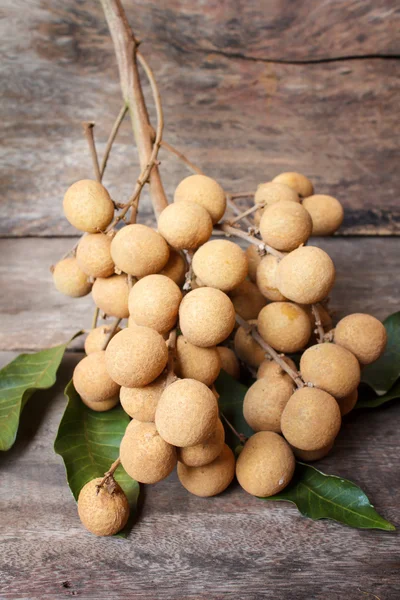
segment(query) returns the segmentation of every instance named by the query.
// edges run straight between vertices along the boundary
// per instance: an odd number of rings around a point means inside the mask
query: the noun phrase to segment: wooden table
[[[344,226],[336,238],[314,241],[330,253],[339,273],[331,304],[339,316],[361,310],[382,318],[399,309],[399,195],[398,160],[399,36],[399,15],[396,1],[260,2],[136,2],[126,1],[129,16],[158,79],[163,98],[166,122],[165,137],[231,191],[249,190],[283,170],[302,170],[314,180],[318,192],[336,194],[347,209]],[[0,597],[6,599],[113,598],[186,599],[366,599],[397,600],[400,596],[400,550],[398,534],[353,530],[328,521],[313,522],[302,517],[290,504],[262,502],[247,495],[235,485],[219,497],[207,500],[188,495],[173,475],[159,485],[143,488],[137,522],[128,540],[95,538],[81,528],[60,457],[54,454],[53,443],[65,403],[62,391],[79,357],[79,340],[62,364],[59,381],[53,390],[35,395],[25,408],[17,440],[11,451],[1,454],[0,517]],[[109,130],[121,103],[112,47],[99,4],[71,0],[5,0],[2,26],[5,148],[0,250],[1,365],[23,350],[34,350],[65,341],[73,332],[90,325],[92,306],[90,296],[76,302],[55,293],[48,267],[73,245],[75,233],[60,214],[63,190],[75,179],[93,176],[79,121],[94,119],[99,151],[103,150]],[[364,489],[381,514],[400,525],[399,405],[372,411],[357,411],[346,418],[333,453],[319,464],[323,471],[349,478]],[[126,200],[139,170],[128,121],[115,147],[105,181],[116,200]],[[186,170],[163,152],[161,169],[169,196]],[[139,220],[152,220],[148,200],[144,198]]]

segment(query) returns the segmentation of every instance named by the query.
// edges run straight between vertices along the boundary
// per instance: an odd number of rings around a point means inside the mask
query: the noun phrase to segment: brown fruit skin
[[[272,431],[277,433],[281,432],[280,422],[282,413],[289,399],[293,393],[293,382],[288,381],[283,377],[279,378],[277,377],[272,382],[262,378],[257,380],[248,390],[245,396],[243,406],[243,414],[246,421],[251,428],[255,431]]]
[[[221,364],[219,354],[216,347],[212,347],[204,348],[192,345],[184,336],[177,337],[176,349],[175,372],[178,377],[183,378],[194,379],[201,382],[207,386],[211,386],[217,378],[220,372]]]
[[[146,423],[133,420],[128,425],[120,445],[120,455],[121,463],[128,475],[140,483],[149,484],[156,483],[166,478],[174,469],[177,461],[176,449],[161,438],[157,431],[154,423]]]
[[[111,494],[105,484],[100,489],[96,486],[101,482],[101,478],[97,478],[90,481],[81,489],[77,503],[79,518],[86,529],[97,536],[110,536],[116,534],[124,528],[128,520],[130,511],[127,497],[120,486],[115,482],[113,491]]]
[[[257,269],[262,259],[260,255],[257,250],[257,248],[253,243],[246,248],[245,253],[247,257],[248,261],[248,275],[250,280],[254,283],[256,283],[256,279]]]
[[[81,398],[82,401],[87,407],[96,412],[105,412],[115,407],[119,402],[119,396],[117,395],[113,397],[106,400],[93,402],[85,399],[86,398]]]
[[[236,476],[241,487],[250,494],[259,497],[267,497],[279,493],[287,486],[292,478],[295,467],[295,459],[290,447],[282,437],[276,433],[263,431],[255,434],[249,438],[239,456],[236,465]]]
[[[126,275],[114,275],[107,278],[97,278],[93,284],[92,295],[94,302],[98,308],[108,316],[113,316],[121,319],[129,317],[128,299],[129,295],[129,288]]]
[[[243,327],[239,327],[236,332],[234,339],[234,344],[235,352],[239,359],[252,368],[258,368],[265,358],[266,352],[254,339],[250,333],[246,332]],[[256,325],[258,320],[252,320],[248,322],[251,325]]]
[[[221,493],[228,487],[234,478],[235,470],[235,458],[231,449],[225,443],[222,450],[216,459],[209,464],[199,467],[191,467],[179,462],[177,468],[178,477],[184,488],[194,495],[201,497],[211,497]]]
[[[158,432],[165,441],[175,446],[182,447],[197,445],[205,441],[215,429],[218,418],[218,404],[211,390],[201,382],[191,379],[180,379],[169,385],[162,394],[156,410],[155,421]]]
[[[293,446],[291,448],[296,458],[302,461],[307,462],[312,462],[317,461],[323,458],[329,454],[333,447],[334,443],[333,442],[320,449],[312,451],[301,450]]]
[[[126,413],[133,419],[143,422],[154,422],[156,409],[160,398],[166,386],[166,375],[161,374],[156,380],[143,387],[129,388],[125,387],[121,387],[120,394],[120,398],[121,404]]]
[[[217,346],[217,350],[219,354],[221,363],[221,369],[228,373],[232,377],[235,379],[240,379],[240,365],[238,360],[235,354],[231,349],[224,346]]]
[[[288,443],[301,450],[313,451],[318,450],[332,443],[340,430],[341,422],[341,416],[339,407],[334,397],[321,389],[305,387],[296,391],[289,400],[282,414],[281,425],[282,432]]]
[[[111,256],[116,266],[123,272],[139,278],[152,274],[157,273],[163,269],[167,263],[169,256],[169,249],[166,242],[162,236],[151,228],[141,224],[131,224],[125,226],[117,232],[111,243]]]
[[[356,404],[358,399],[358,389],[356,389],[347,396],[343,398],[338,398],[337,400],[341,413],[342,417],[346,415],[352,411]]]
[[[187,270],[187,264],[185,260],[181,254],[175,250],[170,249],[170,255],[167,263],[160,273],[160,274],[168,277],[178,285],[178,287],[182,287],[185,281],[185,274]]]
[[[289,299],[300,304],[312,304],[322,301],[329,293],[333,286],[335,279],[335,268],[333,262],[326,252],[317,247],[307,246],[295,250],[283,258],[278,265],[277,274],[277,285],[280,292]]]
[[[248,272],[248,264],[246,255],[242,249],[235,243],[227,240],[213,240],[206,243],[194,253],[192,262],[193,270],[205,286],[216,288],[228,293],[244,281]]]
[[[272,181],[280,183],[287,185],[296,191],[298,195],[304,198],[311,196],[314,192],[313,185],[309,179],[301,173],[293,172],[284,172],[275,177]]]
[[[198,204],[207,210],[211,218],[213,223],[217,223],[221,219],[225,212],[226,206],[226,198],[225,193],[221,186],[213,179],[204,175],[196,174],[187,177],[181,181],[175,191],[174,198],[174,202],[186,201]]]
[[[168,357],[168,351],[165,341],[159,333],[152,329],[145,327],[137,326],[124,329],[113,337],[106,348],[106,364],[108,372],[114,381],[125,387],[144,387],[153,381],[161,374],[167,363]]]
[[[92,285],[88,280],[87,276],[80,268],[75,257],[69,257],[58,262],[55,266],[53,272],[53,279],[56,289],[63,294],[72,297],[81,297],[86,295],[90,292]]]
[[[310,215],[301,205],[291,201],[282,201],[266,207],[262,215],[259,227],[261,236],[264,242],[280,251],[289,252],[295,249],[306,242],[312,233],[312,221]]]
[[[233,330],[235,325],[235,312],[233,304],[227,295],[223,292],[217,289],[205,287],[201,287],[191,291],[184,297],[179,310],[179,321],[181,330],[186,339],[191,343],[197,346],[204,347],[210,347],[219,344],[227,338]]]
[[[254,199],[255,204],[259,204],[262,206],[267,206],[284,200],[287,201],[291,201],[299,203],[300,199],[297,193],[294,189],[283,183],[273,182],[268,182],[259,184],[256,191]]]
[[[193,446],[182,448],[177,448],[178,461],[190,467],[198,467],[206,465],[215,460],[220,454],[222,452],[225,440],[225,431],[222,422],[218,419],[216,427],[210,436],[203,443]]]
[[[290,377],[280,366],[280,365],[273,360],[269,358],[265,358],[259,366],[257,373],[257,379],[266,379],[272,384],[275,379],[284,378],[289,381],[292,381]],[[294,362],[290,358],[286,357],[282,357],[282,361],[283,360],[297,373],[297,368]]]
[[[142,325],[154,329],[160,333],[165,333],[171,330],[177,321],[179,308],[182,298],[182,294],[178,286],[169,278],[164,275],[156,274],[152,274],[140,279],[132,288],[129,295],[128,303],[130,316],[137,325]]]
[[[86,338],[84,345],[85,353],[88,355],[94,352],[97,352],[103,350],[109,334],[113,328],[110,326],[103,325],[91,330]],[[122,330],[118,327],[115,332],[114,335]]]
[[[92,353],[82,359],[77,365],[74,370],[73,377],[73,383],[76,390],[82,399],[91,402],[99,402],[111,399],[118,395],[120,386],[111,379],[106,367],[106,359],[104,351]]]
[[[313,223],[312,236],[329,236],[339,229],[343,221],[344,215],[343,207],[337,199],[328,195],[313,195],[304,199],[302,205],[309,213]]]
[[[210,215],[206,209],[200,205],[192,202],[185,202],[181,202],[171,204],[164,209],[160,215],[158,223],[158,229],[160,233],[168,243],[171,246],[177,250],[189,249],[193,250],[205,243],[210,239],[212,233],[213,225]]]
[[[387,343],[387,334],[384,325],[377,319],[367,314],[359,313],[355,313],[345,317],[339,321],[335,329],[334,336],[334,342],[352,352],[362,365],[367,365],[377,360],[384,351]]]
[[[310,382],[315,386],[327,392],[338,399],[346,397],[356,389],[360,382],[360,366],[355,356],[349,351],[344,348],[331,343],[323,343],[309,347],[303,354],[300,361],[300,371],[304,381]]]
[[[241,317],[247,321],[249,320],[256,319],[262,308],[266,305],[266,301],[256,285],[250,281],[245,280],[230,292],[229,295],[236,311]]]
[[[105,187],[100,183],[93,180],[80,180],[71,185],[65,194],[63,202],[64,213],[68,221],[78,230],[90,233],[94,233],[104,230],[112,221],[114,214],[114,205]]]
[[[83,272],[90,276],[95,278],[100,277],[106,278],[114,274],[114,270],[115,266],[110,254],[111,241],[111,237],[102,233],[88,234],[82,237],[78,245],[76,253],[76,258],[79,265]]]
[[[257,320],[258,331],[265,341],[275,349],[280,352],[297,352],[306,346],[311,336],[311,325],[307,313],[298,305],[288,302],[273,302],[264,307],[260,313]]]
[[[288,300],[281,293],[277,287],[277,272],[279,261],[274,255],[266,255],[261,260],[257,268],[256,275],[256,280],[258,288],[265,298],[275,302],[278,301],[280,302]]]

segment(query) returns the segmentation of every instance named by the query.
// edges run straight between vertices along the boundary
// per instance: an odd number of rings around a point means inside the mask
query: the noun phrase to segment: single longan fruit
[[[295,459],[292,451],[284,439],[278,433],[262,431],[255,434],[249,438],[238,458],[236,466],[236,476],[241,487],[250,494],[259,497],[267,497],[278,493],[284,489],[292,479],[295,467]]]
[[[196,467],[188,466],[178,461],[177,471],[178,477],[181,483],[186,490],[195,495],[201,497],[210,497],[222,493],[230,484],[234,478],[235,470],[235,458],[231,449],[225,443],[219,456],[207,465]]]
[[[106,400],[93,402],[85,399],[81,398],[83,403],[89,408],[94,411],[99,412],[105,412],[115,407],[119,402],[119,396],[117,395],[113,397]]]
[[[338,398],[337,400],[341,413],[342,417],[346,415],[352,411],[356,404],[358,399],[358,390],[357,388],[347,396],[343,398]]]
[[[156,483],[166,478],[174,470],[177,460],[176,449],[161,438],[154,423],[133,420],[127,427],[123,438],[120,445],[120,457],[121,463],[128,475],[140,483],[149,484]]]
[[[170,253],[168,261],[164,268],[159,273],[168,277],[174,281],[181,288],[185,281],[185,274],[187,270],[187,264],[185,260],[181,254],[175,250],[170,249]]]
[[[63,204],[64,212],[67,219],[74,227],[81,231],[92,233],[104,230],[112,221],[114,214],[114,205],[105,187],[100,183],[96,181],[87,179],[78,181],[69,187],[64,197]]]
[[[85,353],[88,355],[94,352],[102,351],[112,329],[112,326],[103,325],[91,330],[88,335],[85,341],[84,345]],[[122,330],[118,326],[113,335]]]
[[[290,201],[299,203],[300,199],[297,193],[294,189],[283,183],[273,182],[268,182],[259,184],[256,191],[254,199],[255,204],[266,206],[282,201]]]
[[[280,378],[276,377],[272,382],[262,378],[257,380],[248,390],[245,396],[243,406],[243,414],[246,421],[251,428],[255,431],[273,431],[277,433],[281,432],[280,422],[282,413],[289,399],[293,393],[293,383],[282,377]]]
[[[313,223],[312,236],[327,236],[331,235],[337,231],[343,222],[344,212],[342,205],[336,198],[328,195],[313,195],[304,199],[302,205],[309,212]]]
[[[164,333],[170,331],[174,326],[177,320],[179,308],[182,298],[182,294],[177,284],[165,275],[153,274],[140,279],[132,288],[130,292],[128,301],[130,316],[137,325],[142,325],[154,329],[160,333]]]
[[[113,316],[119,318],[127,318],[129,315],[128,301],[129,293],[129,288],[126,275],[116,275],[106,278],[97,278],[93,284],[92,295],[94,302],[99,309],[108,316]]]
[[[226,206],[226,198],[225,193],[221,186],[213,179],[204,175],[196,174],[187,177],[181,181],[175,191],[174,198],[174,202],[178,202],[185,201],[197,204],[206,209],[210,215],[213,223],[217,223],[221,219],[225,212]]]
[[[246,255],[242,249],[235,243],[227,240],[214,240],[206,243],[200,248],[196,252],[193,257],[192,264],[195,273],[200,279],[205,286],[216,288],[221,290],[227,292],[232,290],[245,280],[248,272],[248,263]]]
[[[106,363],[108,372],[114,381],[125,387],[144,387],[153,381],[161,374],[167,363],[168,357],[168,350],[164,339],[159,333],[148,327],[137,326],[124,329],[115,335],[108,344],[106,351]]]
[[[133,419],[144,422],[154,422],[156,409],[161,395],[166,387],[166,375],[161,374],[156,380],[143,387],[127,388],[129,387],[121,387],[120,394],[120,398],[121,404],[126,413]]]
[[[96,233],[83,236],[80,241],[77,248],[76,257],[78,263],[83,272],[90,276],[95,278],[100,277],[105,278],[113,275],[115,266],[111,256],[110,250],[112,237],[101,233]]]
[[[324,447],[320,449],[311,451],[302,450],[295,447],[291,446],[293,452],[296,457],[302,461],[307,462],[313,462],[321,459],[328,455],[333,447],[334,443],[332,442]]]
[[[209,347],[205,348],[196,346],[192,344],[182,335],[177,338],[176,348],[175,371],[178,377],[192,379],[199,381],[208,386],[212,385],[219,375],[221,367],[220,357],[216,347]]]
[[[211,218],[207,210],[200,205],[190,202],[181,202],[171,204],[164,209],[160,215],[158,222],[158,231],[170,245],[177,250],[190,249],[196,249],[210,239],[212,232],[213,226]]]
[[[305,347],[311,336],[311,325],[306,311],[299,306],[289,302],[273,302],[264,307],[257,318],[258,330],[260,334],[266,342],[279,352],[296,352]]]
[[[106,359],[104,350],[90,354],[82,359],[77,365],[74,370],[73,377],[73,383],[76,390],[82,399],[92,402],[102,402],[118,395],[120,387],[116,382],[111,379],[106,367]]]
[[[194,345],[202,347],[209,347],[217,345],[226,339],[234,329],[235,323],[235,312],[233,304],[227,295],[218,289],[206,287],[202,287],[191,291],[184,297],[179,309],[179,317],[180,329],[187,340]]]
[[[313,185],[309,179],[301,173],[293,172],[285,172],[280,174],[273,179],[273,182],[281,183],[286,185],[290,187],[296,191],[298,195],[304,198],[311,196],[314,192]]]
[[[216,427],[207,440],[200,444],[183,448],[178,448],[177,451],[178,461],[190,467],[198,467],[206,465],[215,460],[220,454],[222,452],[225,440],[225,432],[224,427],[220,419],[218,419]]]
[[[259,253],[256,246],[254,244],[250,244],[246,249],[245,253],[247,257],[248,261],[248,275],[250,280],[254,283],[256,283],[256,275],[258,266],[261,262],[262,258]]]
[[[264,349],[253,339],[251,332],[247,332],[243,327],[239,327],[236,332],[234,339],[234,346],[236,354],[240,360],[250,367],[254,368],[258,368],[260,364],[264,361],[266,353]],[[257,325],[257,320],[250,320],[249,325]]]
[[[257,380],[262,378],[268,380],[272,384],[275,379],[285,378],[286,380],[291,382],[292,380],[289,375],[285,372],[277,362],[269,358],[265,358],[258,368],[257,375]],[[290,358],[286,357],[282,357],[282,360],[297,373],[297,368],[294,362]]]
[[[312,221],[308,212],[304,209],[302,205],[291,201],[280,201],[280,202],[267,206],[264,211],[259,226],[261,237],[265,243],[281,251],[288,252],[293,250],[307,241],[312,232]]]
[[[333,442],[339,432],[341,424],[341,413],[335,398],[323,390],[315,388],[303,387],[295,392],[288,401],[282,415],[281,422],[282,432],[288,443],[301,450],[314,451],[325,447]]]
[[[98,486],[103,478],[97,478],[88,482],[80,491],[77,504],[79,517],[85,528],[92,533],[98,536],[110,536],[116,534],[124,528],[128,520],[130,511],[128,499],[120,486],[115,482],[112,487],[112,492],[106,484],[99,488]]]
[[[371,315],[360,313],[355,313],[345,317],[339,321],[335,329],[334,336],[334,342],[352,352],[361,364],[365,365],[373,362],[379,358],[385,349],[387,341],[387,334],[384,325],[377,319]]]
[[[116,266],[123,272],[140,278],[150,274],[157,273],[163,269],[167,263],[169,256],[169,249],[167,243],[161,235],[149,227],[141,224],[131,224],[125,226],[117,232],[111,243],[111,256]]]
[[[279,262],[276,256],[270,255],[266,255],[261,260],[258,265],[256,273],[256,280],[258,288],[263,296],[268,299],[275,302],[276,301],[281,302],[287,299],[282,295],[277,286],[277,271]]]
[[[319,248],[311,246],[306,246],[295,250],[283,258],[279,263],[276,276],[277,284],[279,291],[288,299],[301,304],[312,304],[322,301],[329,293],[333,286],[335,279],[335,268],[333,262],[327,253]]]
[[[214,395],[210,389],[201,382],[191,379],[180,379],[169,385],[162,394],[156,410],[155,421],[158,432],[165,441],[175,446],[183,447],[196,445],[205,441],[216,428],[218,416],[218,404]]]
[[[217,350],[219,354],[221,363],[221,369],[223,370],[235,379],[240,379],[240,365],[238,360],[234,352],[230,348],[223,346],[217,346]]]
[[[87,276],[80,268],[75,257],[69,257],[58,262],[55,266],[52,274],[54,283],[57,290],[63,294],[72,297],[81,297],[86,295],[90,292],[92,285],[88,280]]]
[[[322,343],[310,347],[303,354],[300,361],[300,371],[304,380],[325,391],[337,398],[344,398],[354,391],[358,386],[360,382],[360,366],[356,357],[349,351],[342,347],[332,343]]]
[[[266,304],[266,300],[255,284],[247,280],[245,280],[232,290],[229,294],[236,312],[246,321],[256,319],[260,311]]]

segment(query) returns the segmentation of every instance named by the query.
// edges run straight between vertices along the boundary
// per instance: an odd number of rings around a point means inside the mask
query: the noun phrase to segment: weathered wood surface
[[[176,145],[231,192],[252,188],[283,170],[299,170],[311,176],[318,191],[339,196],[347,212],[342,234],[399,234],[400,226],[397,125],[400,72],[398,24],[399,12],[395,0],[376,2],[351,1],[341,2],[237,2],[231,1],[205,3],[169,1],[161,3],[125,2],[137,35],[144,39],[143,50],[155,72],[163,98],[166,124],[165,139]],[[4,57],[1,63],[2,88],[3,165],[0,236],[26,236],[75,235],[61,213],[62,196],[67,186],[77,179],[92,176],[90,161],[79,121],[95,119],[99,151],[103,150],[110,127],[120,107],[120,93],[114,53],[99,2],[50,1],[31,0],[28,11],[22,0],[5,1],[2,8],[5,16],[1,25]],[[138,174],[138,162],[128,121],[115,147],[105,182],[117,201],[127,200]],[[187,170],[163,152],[161,169],[169,197]],[[142,220],[152,219],[149,202],[144,199]]]
[[[63,364],[61,379],[56,390],[34,395],[25,408],[16,444],[9,452],[0,454],[1,477],[0,496],[0,538],[2,549],[0,557],[0,597],[5,600],[50,600],[72,597],[97,600],[149,598],[156,600],[204,599],[257,600],[261,598],[276,598],[280,600],[363,600],[367,599],[398,600],[400,593],[400,549],[398,533],[354,530],[328,521],[313,522],[300,516],[295,507],[286,503],[266,503],[249,496],[235,484],[221,496],[211,499],[201,499],[190,495],[180,486],[175,473],[156,486],[147,486],[142,495],[142,505],[134,529],[127,540],[97,539],[82,528],[77,516],[75,503],[66,484],[62,460],[53,452],[53,443],[65,403],[61,392],[79,355],[68,354]],[[381,410],[355,412],[346,419],[335,448],[330,456],[318,464],[323,471],[349,478],[361,486],[381,513],[396,524],[400,524],[400,467],[397,459],[400,436],[396,422],[400,417],[400,405],[393,405]],[[1,364],[11,359],[13,353],[0,353]]]

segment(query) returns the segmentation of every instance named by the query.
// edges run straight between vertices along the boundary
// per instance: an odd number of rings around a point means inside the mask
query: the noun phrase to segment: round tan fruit
[[[163,269],[167,263],[169,256],[169,249],[167,244],[163,237],[151,228],[141,224],[133,224],[125,226],[119,230],[113,239],[111,245],[111,255],[116,266],[123,272],[140,278],[150,274],[157,273]]]
[[[147,422],[154,422],[156,409],[161,395],[166,387],[166,377],[163,373],[154,381],[143,387],[137,387],[133,388],[121,387],[120,394],[120,399],[122,407],[129,416],[138,421]]]
[[[282,201],[290,201],[299,203],[300,199],[296,191],[292,188],[285,184],[276,182],[259,183],[254,199],[255,204],[258,204],[262,206],[267,206]]]
[[[196,252],[193,257],[192,265],[195,273],[200,279],[205,286],[216,288],[226,292],[230,291],[243,282],[247,275],[248,271],[248,263],[247,258],[243,250],[236,243],[226,240],[213,240],[206,243],[200,248]]]
[[[347,396],[343,398],[338,398],[337,400],[341,413],[342,417],[346,415],[352,411],[356,404],[358,399],[358,389],[356,389]]]
[[[177,321],[179,308],[182,298],[182,294],[177,284],[165,275],[153,274],[140,279],[132,288],[130,292],[128,301],[130,316],[137,325],[142,325],[154,329],[160,333],[165,333],[171,330]]]
[[[112,326],[103,325],[91,330],[88,335],[85,341],[84,345],[85,353],[88,355],[94,352],[103,351],[109,335],[112,330]],[[113,335],[122,330],[118,326]]]
[[[178,461],[190,467],[198,467],[206,465],[215,460],[221,453],[224,445],[225,437],[225,432],[221,421],[218,419],[216,427],[207,440],[200,444],[183,448],[178,448],[177,451]]]
[[[238,360],[234,352],[230,348],[223,346],[217,346],[217,350],[219,354],[221,363],[221,369],[223,370],[235,379],[240,379],[240,365]]]
[[[300,173],[294,172],[285,172],[280,174],[273,179],[273,182],[281,183],[287,185],[296,191],[298,195],[304,198],[311,196],[314,192],[313,186],[311,182],[307,177]]]
[[[312,221],[308,212],[304,209],[302,205],[291,201],[283,201],[267,206],[262,215],[259,228],[261,236],[265,243],[281,251],[288,252],[293,250],[307,241],[312,232]]]
[[[309,318],[306,312],[298,305],[288,302],[273,302],[264,307],[260,313],[257,320],[259,333],[267,343],[280,352],[290,353],[298,351],[305,347],[311,336],[311,326]]]
[[[96,412],[105,412],[115,407],[119,402],[119,396],[117,395],[113,397],[106,400],[93,402],[88,400],[84,398],[81,398],[83,403],[92,410]]]
[[[88,280],[87,276],[80,268],[75,257],[69,257],[58,262],[55,266],[53,272],[53,279],[56,289],[63,294],[72,297],[81,297],[86,295],[90,292],[92,285]]]
[[[106,367],[106,360],[104,351],[92,353],[82,359],[77,365],[74,370],[73,377],[73,383],[76,390],[81,397],[86,400],[92,402],[101,402],[112,398],[118,395],[120,386],[111,379]]]
[[[106,189],[101,183],[91,180],[80,180],[69,187],[64,197],[63,206],[65,215],[68,221],[78,230],[90,233],[94,233],[104,230],[112,221],[114,214],[114,205]]]
[[[226,200],[225,193],[221,186],[213,179],[204,175],[196,174],[187,177],[181,181],[175,191],[174,198],[174,202],[186,201],[194,203],[199,205],[206,209],[210,215],[213,223],[217,223],[223,216],[226,208]]]
[[[263,296],[268,299],[275,302],[277,301],[281,302],[287,300],[280,292],[277,286],[277,272],[279,261],[274,255],[266,255],[261,260],[257,268],[256,275],[256,280],[258,288]]]
[[[307,462],[313,462],[321,459],[328,455],[333,447],[333,442],[320,449],[312,451],[301,450],[292,446],[291,447],[293,452],[296,457],[302,461]]]
[[[234,339],[234,346],[236,354],[240,360],[250,367],[254,368],[258,368],[265,358],[266,351],[255,341],[250,332],[247,332],[243,327],[239,327],[236,332]],[[258,320],[252,320],[248,322],[251,325],[256,325]]]
[[[263,378],[268,380],[271,384],[277,378],[279,379],[283,377],[289,381],[292,381],[290,377],[282,368],[278,363],[273,360],[269,358],[265,358],[258,368],[257,375],[257,379]],[[291,369],[297,373],[297,368],[294,362],[290,358],[286,357],[281,357],[288,365]]]
[[[257,319],[257,317],[262,308],[266,305],[266,300],[255,284],[247,280],[245,280],[232,290],[229,294],[236,312],[244,319],[247,320]]]
[[[267,497],[279,493],[287,486],[292,478],[295,467],[295,461],[294,456],[289,446],[281,436],[271,431],[262,431],[255,434],[249,438],[238,458],[236,466],[236,476],[241,487],[250,494],[260,497]]]
[[[251,243],[246,249],[245,253],[247,257],[248,261],[248,275],[250,280],[254,283],[256,283],[256,279],[257,269],[262,259],[255,245]]]
[[[191,467],[179,462],[177,468],[178,477],[184,488],[194,495],[202,497],[210,497],[222,493],[230,484],[234,478],[235,470],[235,458],[231,449],[225,443],[222,450],[216,459],[207,465],[196,467]]]
[[[179,202],[168,205],[162,212],[159,218],[158,227],[159,232],[170,245],[177,250],[189,249],[192,250],[196,249],[210,239],[212,233],[213,225],[210,215],[206,209],[200,205],[192,202]]]
[[[343,208],[340,202],[334,197],[327,195],[313,195],[304,199],[303,206],[309,213],[312,219],[313,226],[312,235],[315,236],[327,236],[331,235],[337,231],[343,222],[344,214]]]
[[[333,396],[320,389],[304,387],[295,392],[288,401],[282,415],[281,422],[282,432],[288,443],[301,450],[313,451],[321,449],[333,442],[339,432],[341,424],[341,416],[338,404]]]
[[[97,478],[88,482],[80,491],[78,499],[78,512],[80,520],[86,529],[97,536],[110,536],[116,534],[124,528],[129,518],[129,505],[127,497],[120,486],[115,482],[112,487],[112,492],[106,484],[99,488],[102,478]]]
[[[165,275],[171,279],[181,288],[185,281],[185,275],[187,268],[187,264],[185,260],[182,255],[178,252],[170,248],[170,255],[167,263],[160,273],[161,275]]]
[[[158,432],[165,441],[175,446],[183,447],[196,445],[205,441],[215,429],[218,417],[218,405],[215,397],[211,390],[201,382],[191,379],[180,379],[169,385],[162,394],[156,410],[155,421]]]
[[[356,313],[347,316],[339,321],[335,329],[334,336],[334,342],[352,352],[361,364],[365,365],[373,362],[379,358],[385,349],[387,341],[387,335],[385,327],[379,320],[368,314]]]
[[[217,378],[221,368],[221,364],[219,354],[216,347],[209,347],[205,348],[196,346],[192,344],[183,336],[178,336],[176,346],[176,352],[175,371],[178,377],[192,379],[199,381],[208,386],[212,385]]]
[[[107,278],[97,278],[93,284],[92,295],[94,302],[99,309],[108,316],[113,316],[119,318],[127,318],[129,315],[128,301],[129,293],[129,288],[126,275],[115,275]]]
[[[76,257],[78,264],[84,273],[95,278],[100,277],[105,278],[114,274],[114,263],[111,257],[110,247],[112,238],[108,235],[101,233],[96,233],[83,236],[80,241],[77,248]]]
[[[244,417],[249,426],[255,431],[273,431],[277,433],[281,432],[280,422],[282,413],[289,399],[293,393],[293,382],[288,380],[283,377],[279,378],[277,377],[272,381],[261,378],[251,385],[245,396],[243,406],[243,411]]]

